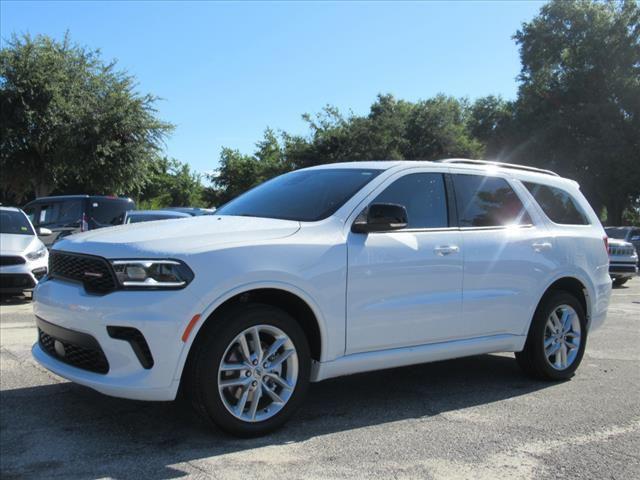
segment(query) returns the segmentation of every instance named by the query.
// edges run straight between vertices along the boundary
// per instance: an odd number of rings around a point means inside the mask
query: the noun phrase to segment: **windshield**
[[[20,212],[16,211],[0,211],[0,233],[12,234],[33,235],[35,234],[26,216]]]
[[[373,169],[354,169],[336,168],[334,169],[320,169],[296,171],[277,177],[258,186],[216,210],[216,215],[227,215],[248,216],[303,221],[317,221],[326,218],[334,213],[350,198],[383,170]]]
[[[606,233],[609,238],[622,239],[624,240],[626,237],[627,231],[626,229],[614,228],[605,228]]]

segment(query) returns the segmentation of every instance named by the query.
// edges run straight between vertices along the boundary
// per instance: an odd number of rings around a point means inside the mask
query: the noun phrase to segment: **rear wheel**
[[[188,392],[195,408],[203,417],[231,434],[246,437],[266,434],[282,425],[293,413],[302,400],[309,381],[310,357],[306,337],[297,322],[284,311],[268,305],[252,304],[228,311],[218,318],[199,341],[189,367]]]
[[[523,351],[516,353],[516,358],[519,364],[525,372],[537,378],[549,380],[563,380],[571,378],[581,362],[584,352],[587,338],[586,319],[583,307],[576,297],[565,291],[553,291],[544,297],[535,313]]]

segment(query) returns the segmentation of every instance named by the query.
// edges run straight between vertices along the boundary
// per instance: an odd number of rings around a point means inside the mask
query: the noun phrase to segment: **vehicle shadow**
[[[0,429],[2,440],[3,459],[0,473],[3,479],[48,476],[66,478],[109,477],[137,480],[141,478],[166,479],[184,476],[186,472],[173,466],[180,463],[268,446],[303,441],[313,437],[409,419],[432,417],[448,412],[528,394],[554,384],[529,379],[520,372],[512,356],[484,355],[461,359],[343,377],[312,385],[304,405],[284,428],[268,436],[256,439],[236,439],[203,425],[185,402],[140,402],[107,397],[75,384],[63,383],[0,392]]]
[[[21,305],[26,304],[31,302],[31,294],[19,294],[21,295],[16,294],[12,295],[8,294],[0,294],[0,306],[4,306]]]

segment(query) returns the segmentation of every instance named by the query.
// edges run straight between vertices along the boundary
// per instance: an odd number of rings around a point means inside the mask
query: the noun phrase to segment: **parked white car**
[[[0,293],[19,293],[30,292],[41,279],[47,274],[48,256],[48,251],[44,244],[39,240],[35,230],[29,219],[22,210],[12,207],[0,207]],[[41,229],[39,234],[44,235],[51,234],[51,230]]]
[[[36,288],[34,308],[40,335],[32,354],[42,365],[61,376],[109,395],[143,400],[173,400],[181,387],[204,418],[237,435],[261,435],[281,425],[301,402],[309,382],[355,373],[492,352],[515,352],[518,362],[530,375],[549,380],[570,379],[582,359],[588,333],[604,322],[611,292],[605,231],[575,182],[543,170],[468,160],[450,160],[441,162],[363,162],[326,165],[292,172],[264,183],[218,209],[216,215],[118,227],[76,235],[57,243],[52,251],[50,276]]]

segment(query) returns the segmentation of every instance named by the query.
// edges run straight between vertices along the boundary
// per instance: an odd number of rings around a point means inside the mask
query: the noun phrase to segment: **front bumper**
[[[609,273],[611,277],[615,279],[622,278],[632,278],[638,274],[638,267],[636,262],[617,262],[615,263],[611,262],[609,268]]]
[[[46,321],[45,328],[60,329],[48,332],[53,339],[48,341],[60,340],[63,345],[62,350],[70,344],[74,348],[77,343],[71,335],[93,338],[102,352],[108,365],[106,372],[92,371],[88,365],[65,359],[40,339],[32,348],[32,355],[42,366],[60,376],[108,395],[132,399],[164,401],[174,399],[178,390],[180,373],[177,368],[184,346],[181,337],[185,325],[196,312],[191,311],[198,304],[186,290],[172,291],[117,291],[103,296],[88,294],[80,284],[54,279],[48,279],[37,286],[34,293],[34,312],[39,322]],[[113,338],[114,327],[135,329],[142,334],[153,358],[152,366],[143,366],[139,354],[127,339]]]
[[[14,265],[9,265],[0,267],[0,293],[20,293],[33,290],[36,285],[47,273],[47,268],[48,258],[46,257],[33,261],[26,260],[26,263]]]

